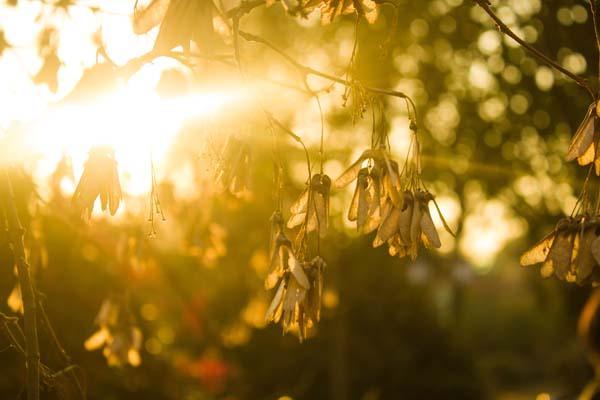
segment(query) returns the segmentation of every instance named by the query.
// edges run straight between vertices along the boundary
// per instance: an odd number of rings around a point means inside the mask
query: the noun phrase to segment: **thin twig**
[[[66,351],[62,346],[49,319],[38,292],[37,300],[38,308],[41,320],[49,334],[52,341],[57,350],[62,363],[66,366],[63,371],[69,374],[75,383],[82,399],[86,400],[87,396],[84,387],[78,377],[73,368],[70,368],[72,365],[70,357]]]
[[[589,0],[589,3],[592,16],[592,20],[593,22],[597,48],[598,52],[598,69],[599,67],[598,73],[599,83],[600,81],[600,28],[598,25],[599,21],[598,20],[598,2],[594,0]]]
[[[489,2],[485,0],[474,0],[478,6],[480,6],[493,20],[500,31],[510,37],[530,53],[542,61],[550,67],[560,72],[572,80],[587,91],[591,98],[595,100],[594,94],[586,79],[578,76],[569,71],[540,51],[528,44],[506,25],[502,21],[494,12],[491,8]]]
[[[266,39],[250,33],[242,31],[238,31],[239,36],[248,41],[261,44],[269,48],[277,53],[285,59],[296,68],[300,71],[305,74],[317,76],[346,86],[350,86],[353,84],[346,79],[325,73],[310,67],[304,65],[297,61]],[[406,94],[397,90],[386,89],[370,86],[363,86],[364,89],[372,93],[406,99],[410,102],[413,108],[413,111],[416,115],[416,106],[411,98]]]
[[[30,275],[30,269],[28,264],[23,241],[24,231],[19,218],[15,202],[14,195],[8,171],[5,169],[2,173],[1,201],[6,215],[9,235],[11,247],[15,258],[21,291],[24,314],[25,336],[26,342],[27,400],[39,400],[40,368],[40,358],[37,327],[37,307],[34,290]]]

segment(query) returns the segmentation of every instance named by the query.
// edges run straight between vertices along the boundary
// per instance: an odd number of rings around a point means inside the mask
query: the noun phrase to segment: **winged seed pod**
[[[114,158],[114,151],[108,147],[95,147],[90,150],[88,159],[84,165],[84,170],[72,198],[72,202],[85,220],[89,220],[92,212],[95,200],[100,196],[102,211],[109,209],[111,216],[117,212],[122,196],[116,161]]]
[[[234,136],[230,136],[225,145],[221,156],[216,168],[215,179],[216,183],[220,190],[227,191],[234,195],[239,196],[243,195],[248,189],[249,170],[251,158],[250,149],[247,144]]]
[[[365,150],[359,158],[334,181],[334,188],[340,189],[357,179],[357,184],[347,218],[351,221],[357,221],[357,230],[362,233],[369,233],[378,228],[381,219],[383,206],[389,199],[396,207],[400,206],[400,196],[398,191],[399,181],[398,165],[395,161],[391,160],[383,148]],[[363,167],[364,162],[368,162],[367,166]]]
[[[373,243],[373,247],[378,247],[387,242],[389,247],[389,255],[402,257],[409,256],[414,260],[418,254],[418,246],[421,242],[426,248],[437,248],[441,247],[439,236],[433,222],[429,209],[429,201],[433,200],[433,196],[429,192],[417,189],[414,194],[409,191],[405,191],[402,196],[402,205],[398,208],[390,202],[386,203],[384,216]]]
[[[265,289],[272,289],[286,272],[290,270],[295,261],[291,241],[286,236],[283,231],[280,231],[274,239],[271,250],[270,267],[268,274],[265,280]]]
[[[594,162],[595,171],[597,175],[600,175],[600,154],[597,150],[599,137],[597,131],[598,109],[598,104],[592,103],[589,107],[587,113],[573,137],[567,153],[566,160],[571,161],[577,159],[578,164],[583,166]]]
[[[320,320],[320,313],[322,290],[322,273],[326,264],[321,257],[315,257],[311,262],[303,262],[295,259],[289,271],[284,274],[265,316],[267,322],[282,323],[284,334],[292,330],[297,330],[300,341],[305,339],[309,328],[313,327]]]
[[[131,323],[131,319],[127,312],[121,312],[121,308],[119,304],[112,299],[106,299],[102,304],[99,312],[95,320],[95,324],[100,328],[85,341],[84,346],[88,351],[92,351],[101,348],[109,366],[120,366],[126,364],[137,366],[141,364],[140,350],[142,342],[142,334],[140,329]]]
[[[379,226],[381,219],[381,202],[382,194],[381,172],[374,167],[369,170],[369,168],[361,168],[358,174],[356,187],[354,193],[348,213],[348,219],[351,221],[356,221],[358,231],[363,234],[372,232]]]
[[[326,174],[314,174],[309,185],[292,205],[290,209],[291,215],[286,226],[291,229],[306,223],[306,232],[318,231],[321,238],[326,235],[328,227],[331,180]]]
[[[600,216],[592,217],[579,216],[560,219],[554,230],[543,238],[521,256],[520,263],[523,267],[542,263],[541,273],[542,277],[549,277],[554,274],[558,279],[573,283],[597,285],[600,281],[600,268],[598,268],[600,261]]]

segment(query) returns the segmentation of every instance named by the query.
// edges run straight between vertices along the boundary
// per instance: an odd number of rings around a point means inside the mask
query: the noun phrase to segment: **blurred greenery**
[[[586,172],[563,161],[569,138],[585,114],[590,101],[584,91],[501,36],[485,14],[473,2],[458,0],[397,1],[399,21],[396,31],[389,32],[393,9],[383,5],[376,24],[359,23],[355,78],[368,85],[405,91],[415,100],[421,126],[424,178],[434,194],[456,203],[458,239],[447,236],[442,253],[423,251],[415,261],[390,257],[384,248],[372,249],[370,237],[359,237],[344,222],[350,195],[340,192],[332,202],[332,224],[335,228],[320,244],[326,264],[323,316],[312,336],[301,344],[293,334],[282,335],[280,326],[265,326],[263,315],[272,295],[262,288],[268,266],[269,218],[275,207],[272,143],[264,123],[252,111],[235,109],[210,121],[190,119],[177,138],[167,168],[190,167],[199,190],[192,197],[178,197],[175,183],[166,178],[158,185],[166,222],[157,221],[158,237],[148,240],[145,216],[129,214],[115,221],[100,217],[87,226],[70,210],[69,199],[54,191],[49,198],[35,194],[27,167],[14,171],[13,179],[37,286],[58,337],[85,382],[90,399],[489,399],[535,399],[539,393],[550,393],[553,398],[574,398],[593,375],[576,332],[577,318],[591,289],[540,278],[538,268],[520,269],[518,255],[550,230],[562,215],[570,213]],[[583,1],[498,0],[492,2],[499,15],[536,47],[597,85],[598,66],[591,17]],[[337,75],[345,71],[356,19],[349,15],[326,27],[286,15],[279,4],[254,10],[243,22],[244,28],[269,39],[310,66],[325,57],[325,67]],[[141,366],[109,367],[101,351],[85,351],[83,344],[97,329],[93,322],[105,298],[114,296],[144,334]],[[210,169],[211,150],[196,142],[238,131],[252,138],[251,197],[241,199],[212,192],[206,171]],[[325,157],[339,161],[326,164],[325,171],[334,176],[370,143],[370,112],[353,124],[350,105],[343,107],[340,89],[321,94],[326,112]],[[284,213],[303,188],[303,154],[295,143],[280,134],[280,155],[285,161]],[[24,359],[8,346],[0,355],[0,397],[21,399],[24,389]],[[392,149],[399,149],[408,124],[402,101],[383,99]],[[286,67],[270,50],[246,43],[241,48],[251,74]],[[0,239],[0,298],[8,298],[16,282],[7,236]],[[202,87],[219,86],[237,72],[229,67],[203,66],[190,80]],[[287,122],[304,132],[316,129],[305,115],[314,112],[309,98],[284,108]],[[41,331],[42,361],[56,371],[65,368],[42,326]],[[42,399],[55,399],[68,384],[58,377],[45,387]],[[313,161],[317,161],[318,139],[306,138]],[[288,96],[287,88],[272,88],[263,96]],[[0,311],[14,314],[3,300]],[[23,0],[3,8],[27,6]],[[0,334],[0,349],[10,343]],[[478,240],[491,235],[492,244]],[[303,84],[291,73],[292,84]],[[326,87],[317,79],[314,88]]]

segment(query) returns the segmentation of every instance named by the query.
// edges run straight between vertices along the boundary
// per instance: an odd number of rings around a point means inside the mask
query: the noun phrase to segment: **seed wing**
[[[569,272],[570,268],[574,245],[575,232],[566,231],[562,231],[557,233],[549,253],[548,258],[556,275],[559,279],[564,280]]]
[[[397,208],[392,206],[387,213],[382,222],[378,230],[375,238],[373,243],[373,247],[378,247],[387,241],[397,232],[398,228],[398,224],[401,212]]]
[[[575,268],[577,283],[582,284],[591,274],[594,268],[597,264],[592,253],[592,244],[597,237],[595,230],[595,228],[591,228],[584,231],[582,238],[580,241],[579,248],[575,262],[576,270]]]
[[[584,119],[578,128],[571,142],[567,153],[566,160],[571,161],[583,155],[593,142],[595,124],[594,122],[595,118],[594,113],[595,110],[593,105],[589,107]]]
[[[294,260],[290,260],[290,271],[298,284],[305,289],[309,289],[310,285],[309,281],[305,273],[301,262],[296,259],[292,259]]]
[[[282,280],[269,307],[266,312],[265,317],[266,322],[278,322],[281,316],[282,310],[282,302],[285,292],[285,280]]]
[[[425,204],[422,208],[422,214],[420,224],[421,229],[426,241],[423,241],[427,247],[441,248],[441,242],[438,234],[434,224],[432,220],[430,212],[428,206]]]
[[[521,256],[520,261],[521,266],[528,266],[532,265],[546,261],[549,252],[552,246],[555,237],[555,233],[554,231],[547,235]]]

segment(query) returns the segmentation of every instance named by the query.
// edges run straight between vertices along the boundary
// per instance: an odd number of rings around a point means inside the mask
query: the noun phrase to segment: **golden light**
[[[193,92],[177,97],[166,99],[160,97],[155,89],[164,69],[181,67],[173,60],[158,59],[147,65],[111,93],[88,104],[64,104],[59,100],[69,93],[85,69],[96,64],[96,49],[92,39],[93,33],[98,32],[110,56],[120,65],[152,48],[155,32],[140,36],[133,34],[129,15],[133,9],[134,1],[127,1],[106,12],[95,14],[87,6],[72,6],[67,13],[57,12],[44,20],[60,28],[58,55],[65,62],[58,71],[59,90],[55,96],[44,86],[35,86],[30,79],[37,72],[24,69],[23,65],[39,66],[41,61],[36,49],[37,32],[44,27],[31,17],[45,10],[41,2],[17,8],[1,7],[0,14],[8,40],[14,47],[6,51],[0,61],[0,108],[6,115],[0,123],[0,152],[3,162],[25,161],[32,171],[37,182],[44,182],[64,155],[71,157],[76,180],[80,175],[89,150],[92,146],[106,145],[114,148],[123,188],[126,194],[136,196],[148,192],[151,184],[150,159],[159,171],[171,146],[183,123],[190,118],[212,117],[226,105],[239,100],[246,95],[240,91]],[[67,194],[73,191],[75,183],[63,180],[60,187]],[[74,21],[90,22],[82,26]],[[45,188],[41,185],[40,190],[43,197]]]

